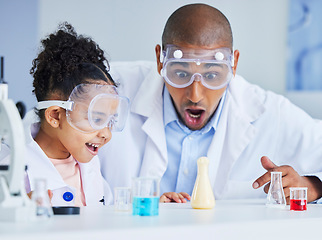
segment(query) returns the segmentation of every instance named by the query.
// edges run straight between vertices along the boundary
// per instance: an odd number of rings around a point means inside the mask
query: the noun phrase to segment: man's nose
[[[200,102],[203,98],[203,91],[205,87],[202,84],[201,80],[201,76],[195,74],[193,83],[189,86],[187,88],[187,96],[190,101],[194,103],[196,103]]]

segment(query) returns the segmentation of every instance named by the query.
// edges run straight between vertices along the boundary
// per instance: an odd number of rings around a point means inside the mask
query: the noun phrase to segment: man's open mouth
[[[184,115],[185,122],[188,128],[195,130],[196,129],[200,129],[200,127],[203,123],[205,116],[205,110],[199,109],[186,109]]]

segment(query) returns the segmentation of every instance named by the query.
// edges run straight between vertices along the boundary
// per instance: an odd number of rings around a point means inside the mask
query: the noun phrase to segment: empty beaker
[[[286,204],[285,196],[284,194],[282,182],[282,172],[271,172],[271,180],[269,189],[267,197],[266,206],[270,207],[274,207],[285,208]]]
[[[35,182],[35,188],[32,194],[32,201],[34,201],[36,205],[36,217],[39,218],[48,218],[52,216],[53,212],[51,204],[48,193],[47,184],[45,179],[36,179]]]
[[[132,206],[131,205],[131,188],[127,187],[115,187],[114,190],[114,210],[117,211],[125,211],[123,212],[131,211]]]

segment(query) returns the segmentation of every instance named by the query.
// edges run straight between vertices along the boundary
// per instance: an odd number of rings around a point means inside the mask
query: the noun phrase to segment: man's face
[[[179,118],[189,129],[194,130],[198,130],[202,128],[207,124],[214,114],[221,99],[227,87],[227,86],[216,90],[212,90],[206,87],[199,81],[195,81],[190,85],[184,88],[177,88],[170,85],[165,81],[166,86],[170,94],[177,113]],[[200,46],[195,46],[184,44],[175,44],[181,47],[196,48],[200,48]],[[238,59],[239,52],[237,50],[237,56],[235,55],[235,62],[233,72],[235,74],[236,67]],[[223,47],[227,47],[222,45],[214,45],[206,48],[208,49],[213,49]],[[162,67],[162,63],[158,62],[158,68],[160,73]],[[157,58],[158,60],[158,51],[156,47]]]
[[[211,90],[202,85],[200,81],[195,81],[187,87],[183,88],[177,88],[173,87],[166,82],[166,86],[170,94],[179,118],[189,129],[194,130],[198,130],[202,128],[206,125],[213,115],[226,88],[227,87],[217,90]]]

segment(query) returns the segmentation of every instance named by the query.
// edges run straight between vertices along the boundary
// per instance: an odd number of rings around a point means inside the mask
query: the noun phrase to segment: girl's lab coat
[[[26,150],[27,175],[25,179],[26,191],[29,192],[34,190],[36,179],[46,179],[48,189],[52,190],[53,196],[51,202],[53,206],[66,206],[73,205],[73,201],[67,203],[62,197],[65,192],[70,192],[75,193],[75,189],[73,187],[66,184],[59,173],[40,147],[31,137],[29,132],[29,135]],[[87,206],[99,205],[103,205],[102,199],[104,198],[106,205],[110,203],[112,199],[112,195],[109,187],[103,178],[100,172],[100,163],[98,158],[96,155],[89,163],[79,163],[80,169],[81,180]],[[32,135],[34,136],[39,128],[38,124],[32,124]]]
[[[253,190],[251,183],[267,171],[261,166],[260,158],[266,155],[277,165],[291,165],[300,175],[315,175],[322,179],[322,121],[315,120],[282,96],[266,91],[255,85],[249,83],[240,76],[236,76],[229,85],[220,120],[207,154],[210,161],[209,168],[209,175],[216,199],[257,198],[266,196],[262,189]],[[119,186],[131,186],[131,177],[140,176],[157,176],[161,178],[166,171],[168,160],[163,118],[163,100],[162,95],[164,82],[157,72],[155,63],[145,62],[136,62],[128,63],[124,62],[111,64],[112,77],[120,84],[120,93],[129,97],[132,103],[129,117],[125,129],[120,133],[114,133],[111,141],[100,150],[99,154],[101,162],[103,175],[112,187]]]

